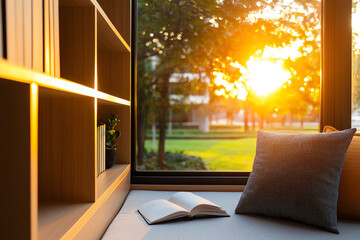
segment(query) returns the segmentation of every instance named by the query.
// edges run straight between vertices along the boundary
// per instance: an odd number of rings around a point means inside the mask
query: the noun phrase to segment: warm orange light
[[[218,96],[223,96],[226,98],[230,98],[228,97],[235,98],[245,101],[248,94],[246,90],[241,82],[241,79],[232,83],[229,81],[231,81],[230,77],[220,72],[212,72],[215,77],[214,81],[215,85],[220,86],[224,87],[223,88],[219,90],[215,90],[215,94]]]
[[[30,183],[31,193],[30,199],[31,219],[31,223],[32,237],[37,238],[37,233],[38,213],[37,215],[38,207],[38,193],[37,195],[38,189],[38,85],[32,82],[30,89]]]
[[[276,48],[267,46],[263,49],[262,54],[259,54],[261,58],[266,59],[272,58],[279,59],[287,59],[289,58],[294,61],[297,58],[301,57],[302,55],[300,51],[298,50],[304,45],[304,41],[299,39],[295,40],[297,41],[290,42],[292,43],[286,46]],[[312,50],[311,46],[308,48],[305,49],[310,53]]]
[[[271,92],[272,92],[280,87],[291,78],[291,74],[287,71],[284,70],[280,63],[276,63],[268,61],[260,60],[254,60],[252,57],[247,63],[248,73],[248,77],[250,88],[254,90],[255,93],[259,96],[267,96]]]
[[[130,101],[126,100],[121,98],[115,97],[111,95],[101,92],[98,91],[96,95],[97,98],[105,100],[112,102],[117,103],[124,105],[129,106],[131,105]]]
[[[354,48],[353,50],[354,54],[359,54],[360,52],[360,23],[359,25],[360,19],[360,5],[358,4],[357,3],[355,11],[353,11],[352,16],[352,24],[353,40],[353,44]]]
[[[19,66],[9,63],[5,60],[0,60],[0,78],[10,79],[12,80],[30,84],[34,84],[38,86],[45,87],[52,89],[83,95],[91,97],[96,97],[108,101],[125,105],[130,106],[130,101],[126,100],[97,91],[95,89],[73,82],[63,79],[55,78],[48,75],[29,70]]]
[[[231,63],[231,66],[238,68],[242,75],[239,80],[234,83],[239,90],[238,99],[246,100],[247,93],[246,89],[242,87],[241,83],[245,82],[248,88],[252,90],[259,96],[266,96],[270,93],[282,86],[286,82],[292,83],[290,82],[291,74],[287,71],[283,69],[283,61],[279,60],[275,62],[264,60],[256,60],[253,56],[246,64],[246,68],[237,62]],[[227,90],[232,87],[229,83],[225,84],[221,84],[226,87],[224,88]],[[223,82],[217,79],[216,83],[221,83]],[[222,75],[218,73],[217,78]]]

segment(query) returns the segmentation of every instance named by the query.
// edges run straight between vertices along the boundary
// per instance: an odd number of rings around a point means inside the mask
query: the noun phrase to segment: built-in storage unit
[[[7,37],[7,43],[13,38],[23,37],[23,41],[10,42],[6,58],[0,61],[0,103],[1,123],[3,130],[0,138],[1,146],[1,164],[0,185],[6,197],[1,197],[1,215],[0,239],[99,239],[121,206],[127,195],[130,187],[131,138],[130,91],[130,0],[33,0],[30,6],[33,10],[30,15],[22,16],[22,12],[29,8],[27,1],[13,6],[12,1],[6,0],[9,6],[6,10],[5,19],[17,19],[24,24],[16,27],[24,30],[24,34],[13,33]],[[116,164],[97,176],[97,157],[96,131],[97,123],[101,121],[105,123],[111,114],[116,114],[120,121],[117,128],[122,133],[118,139]],[[43,9],[43,15],[37,15],[39,9]]]

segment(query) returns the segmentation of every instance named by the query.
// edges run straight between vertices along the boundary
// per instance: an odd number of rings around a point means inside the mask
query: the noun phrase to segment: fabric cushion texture
[[[360,137],[358,133],[356,133],[351,142],[347,151],[344,162],[339,186],[339,194],[337,207],[337,211],[338,217],[360,220]],[[330,126],[325,126],[322,132],[333,132],[338,130]]]
[[[254,214],[291,219],[297,221],[322,228],[334,233],[339,233],[337,227],[337,205],[339,181],[346,151],[356,130],[354,129],[328,133],[306,134],[283,134],[258,131],[256,153],[253,168],[243,193],[234,212],[241,214]]]

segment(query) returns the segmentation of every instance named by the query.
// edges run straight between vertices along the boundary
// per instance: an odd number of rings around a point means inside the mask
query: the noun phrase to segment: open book
[[[155,200],[149,202],[141,206],[137,211],[141,214],[148,224],[153,224],[175,219],[185,217],[191,218],[195,216],[202,216],[206,215],[211,216],[230,216],[221,207],[213,203],[208,200],[189,192],[179,192],[174,194],[167,200],[163,199]]]

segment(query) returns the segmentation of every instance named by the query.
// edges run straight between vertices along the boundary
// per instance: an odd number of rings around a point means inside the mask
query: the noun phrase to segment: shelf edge
[[[130,101],[120,98],[110,95],[109,94],[98,91],[97,93],[97,97],[100,99],[111,102],[123,105],[130,106],[131,106],[131,105]]]
[[[59,78],[56,78],[46,74],[37,72],[36,71],[19,66],[10,63],[5,60],[0,60],[0,78],[11,80],[24,83],[30,84],[34,83],[41,87],[44,87],[52,89],[92,97],[97,97],[97,92],[95,89],[67,80]]]
[[[112,30],[121,42],[126,49],[127,49],[129,53],[131,53],[131,49],[127,42],[126,42],[122,36],[118,31],[109,18],[98,2],[95,0],[91,0],[95,7],[102,16]]]
[[[121,184],[128,174],[130,174],[130,164],[126,164],[128,165],[126,168],[120,175],[109,187],[93,204],[67,232],[64,235],[61,239],[73,239],[80,230],[84,227],[87,222],[91,217],[99,208],[117,187]]]
[[[50,89],[57,90],[90,97],[96,97],[103,100],[122,105],[131,106],[130,101],[117,97],[111,95],[103,92],[97,91],[95,89],[73,82],[69,80],[58,78],[53,77],[44,73],[40,73],[26,68],[9,63],[5,60],[0,60],[0,77],[6,80],[10,80],[23,83],[30,84],[34,83],[41,87],[45,87]]]

